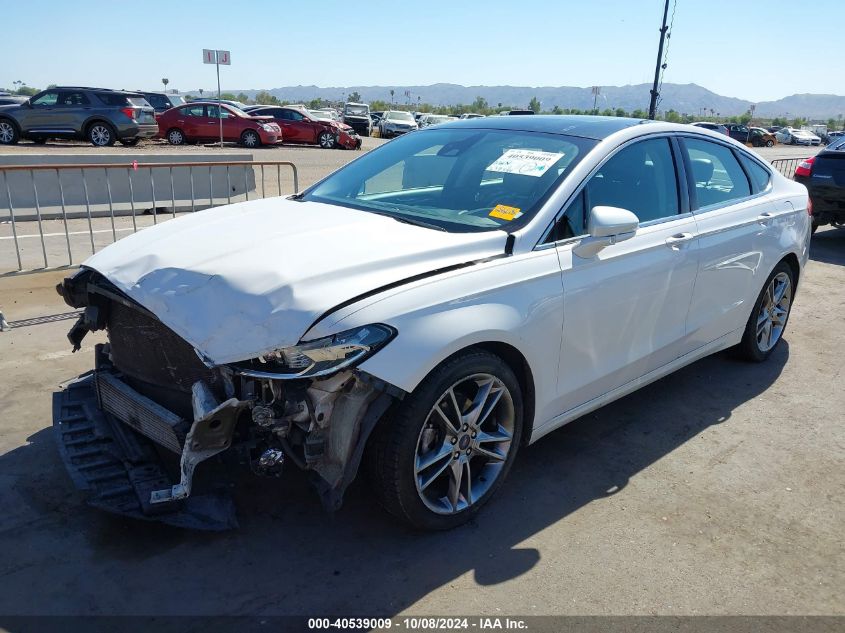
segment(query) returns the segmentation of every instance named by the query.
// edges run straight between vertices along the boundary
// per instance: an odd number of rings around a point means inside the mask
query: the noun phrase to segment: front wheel
[[[774,141],[770,139],[765,142],[766,147],[773,147],[774,145]]]
[[[7,145],[16,144],[19,139],[19,134],[17,129],[14,124],[7,120],[0,120],[0,144]]]
[[[246,147],[251,148],[255,148],[261,146],[261,141],[258,133],[253,130],[245,130],[241,136],[241,144]]]
[[[113,146],[117,139],[113,129],[108,124],[100,122],[96,122],[89,127],[87,133],[87,137],[91,144],[97,147]]]
[[[743,337],[736,350],[742,358],[754,362],[762,362],[768,358],[781,340],[787,324],[791,308],[795,285],[794,272],[787,262],[781,261],[775,268],[767,279],[758,297],[746,326]]]
[[[334,134],[328,131],[323,131],[319,136],[318,140],[321,147],[325,149],[334,149],[336,142],[336,138]]]
[[[492,496],[504,480],[515,458],[521,439],[523,416],[522,394],[519,383],[510,367],[498,357],[483,350],[471,350],[442,363],[407,397],[391,415],[380,423],[368,447],[368,467],[377,494],[388,511],[419,529],[449,529],[469,521]]]

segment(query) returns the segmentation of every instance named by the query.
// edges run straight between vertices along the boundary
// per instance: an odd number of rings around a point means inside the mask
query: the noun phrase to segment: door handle
[[[673,235],[665,240],[666,245],[674,249],[678,249],[682,245],[687,242],[691,240],[695,237],[694,234],[685,232]]]
[[[757,219],[760,224],[765,226],[776,214],[769,212],[764,212],[759,215]]]

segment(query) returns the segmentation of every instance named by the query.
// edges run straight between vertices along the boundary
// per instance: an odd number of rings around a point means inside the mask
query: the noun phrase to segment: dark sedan
[[[845,138],[839,138],[815,156],[802,161],[796,169],[794,179],[808,188],[812,205],[813,227],[814,232],[820,225],[831,224],[838,227],[845,227]]]

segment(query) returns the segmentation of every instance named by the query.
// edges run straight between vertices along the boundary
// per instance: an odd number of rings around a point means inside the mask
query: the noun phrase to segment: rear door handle
[[[769,212],[763,212],[758,216],[757,221],[762,225],[766,225],[776,214]]]
[[[691,241],[695,237],[693,233],[687,233],[686,232],[682,233],[676,234],[666,239],[665,242],[668,246],[674,249],[677,249],[685,243]]]

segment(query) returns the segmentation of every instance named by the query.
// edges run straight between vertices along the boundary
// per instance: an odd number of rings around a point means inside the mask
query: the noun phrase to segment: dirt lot
[[[354,484],[341,511],[327,516],[301,474],[291,467],[279,482],[243,476],[234,492],[242,528],[226,534],[202,534],[112,517],[83,506],[57,456],[51,429],[51,394],[58,385],[91,367],[94,336],[87,338],[82,352],[72,355],[65,334],[73,322],[61,316],[69,310],[52,291],[63,272],[0,276],[0,306],[16,328],[0,334],[0,503],[0,614],[338,614],[342,615],[451,614],[845,614],[845,554],[842,545],[845,432],[845,396],[842,389],[845,340],[838,328],[845,306],[845,230],[819,230],[783,344],[765,365],[748,365],[719,354],[699,362],[554,433],[521,452],[511,476],[497,497],[473,523],[449,533],[419,535],[395,523],[369,498],[365,481]],[[308,149],[291,149],[304,155],[332,154]]]

